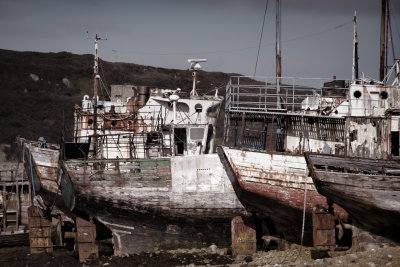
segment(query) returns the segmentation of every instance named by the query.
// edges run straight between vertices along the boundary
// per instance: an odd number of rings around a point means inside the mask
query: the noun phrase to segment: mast
[[[280,105],[280,95],[281,71],[281,20],[281,4],[280,0],[276,0],[276,74],[277,98],[277,109],[281,108]]]
[[[276,83],[277,105],[277,109],[281,109],[281,99],[280,92],[281,78],[282,74],[281,73],[281,2],[282,1],[278,0],[276,2]],[[276,151],[280,151],[282,146],[281,133],[281,121],[279,117],[276,118],[276,123],[277,147]]]
[[[380,65],[379,80],[381,81],[384,79],[385,75],[385,46],[386,38],[385,34],[386,22],[386,13],[387,1],[389,0],[382,0],[381,3],[381,27],[380,46]]]
[[[352,81],[354,81],[359,78],[358,67],[358,43],[357,24],[357,17],[356,12],[355,10],[354,17],[354,35],[353,54],[353,60],[352,77]]]
[[[101,40],[107,40],[107,38],[103,38],[99,37],[97,33],[96,33],[95,37],[91,38],[89,38],[88,33],[87,31],[87,39],[95,40],[94,41],[95,45],[94,64],[94,68],[93,66],[94,72],[94,77],[93,98],[93,106],[94,110],[93,127],[93,135],[95,139],[94,146],[94,157],[97,158],[98,143],[97,128],[97,110],[98,106],[97,102],[98,96],[98,80],[100,77],[98,73],[98,41]]]
[[[188,59],[189,64],[190,62],[190,68],[194,71],[192,72],[193,80],[193,87],[191,92],[190,93],[191,96],[198,96],[198,94],[196,90],[197,78],[197,71],[201,69],[200,62],[205,62],[208,60],[206,59]]]

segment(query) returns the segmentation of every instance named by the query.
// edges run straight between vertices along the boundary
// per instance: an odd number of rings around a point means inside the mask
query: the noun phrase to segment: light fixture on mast
[[[206,59],[188,59],[189,64],[190,62],[190,67],[193,71],[192,75],[193,77],[193,88],[190,94],[193,96],[198,96],[196,89],[197,77],[197,71],[201,69],[201,65],[198,63],[202,62],[206,62],[208,60]]]

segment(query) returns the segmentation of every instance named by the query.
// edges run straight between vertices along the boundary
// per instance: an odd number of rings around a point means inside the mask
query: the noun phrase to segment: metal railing
[[[336,98],[345,98],[348,94],[348,83],[341,80],[337,80],[318,78],[305,78],[283,77],[279,78],[280,82],[277,84],[278,78],[273,77],[232,76],[229,81],[226,90],[226,95],[225,112],[250,112],[259,113],[284,114],[297,111],[302,108],[302,101],[308,97],[330,97],[333,103]],[[327,102],[325,103],[319,103],[320,109],[332,105],[332,103]]]

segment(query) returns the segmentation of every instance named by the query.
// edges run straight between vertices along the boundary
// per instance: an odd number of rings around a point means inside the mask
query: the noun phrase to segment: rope
[[[258,46],[251,46],[247,47],[238,48],[230,49],[219,50],[209,51],[200,51],[194,52],[196,51],[182,52],[156,52],[134,51],[120,51],[114,50],[118,53],[123,54],[135,54],[155,56],[160,56],[183,55],[195,55],[216,54],[227,53],[240,52],[242,51],[256,49]],[[283,40],[282,43],[292,42],[295,41],[305,39],[319,35],[327,33],[331,31],[337,30],[346,26],[353,23],[353,18],[347,22],[316,32],[307,34],[287,40]],[[266,44],[260,46],[262,47],[270,47],[275,45],[275,42]]]
[[[263,34],[264,29],[265,21],[267,10],[268,4],[268,0],[266,2],[266,4],[264,14],[263,22],[261,31],[260,38],[259,42],[257,55],[255,67],[253,76],[257,75],[256,74],[257,67],[259,58],[259,54],[261,46]]]
[[[33,172],[32,161],[31,148],[31,144],[29,144],[29,155],[30,171],[31,177],[33,190],[34,196],[35,197],[36,197],[36,193],[34,179]]]
[[[108,87],[105,75],[104,75],[102,63],[103,60],[99,57],[99,60],[102,77],[104,78],[104,84],[101,78],[100,81],[102,82],[106,92],[109,97],[110,97],[110,95],[108,91]]]
[[[302,228],[301,239],[301,247],[303,244],[304,232],[305,222],[306,206],[307,189],[307,176],[305,179],[305,190],[304,197],[303,214]]]

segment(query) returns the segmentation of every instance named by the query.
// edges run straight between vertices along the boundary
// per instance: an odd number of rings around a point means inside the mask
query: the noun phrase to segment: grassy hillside
[[[1,94],[0,101],[0,144],[13,143],[17,135],[34,140],[41,136],[45,137],[48,142],[59,142],[64,120],[66,125],[71,125],[73,118],[73,104],[80,104],[84,94],[92,94],[91,89],[93,85],[93,55],[77,55],[66,52],[55,53],[21,52],[0,49],[0,90]],[[174,89],[178,87],[187,92],[191,91],[192,81],[191,71],[187,70],[166,69],[127,63],[114,63],[102,61],[100,73],[108,84],[128,84],[143,85]],[[198,89],[200,94],[210,91],[226,83],[231,74],[216,72],[208,72],[200,71]],[[6,151],[11,156],[16,154],[11,151]],[[223,93],[224,89],[219,91]]]

